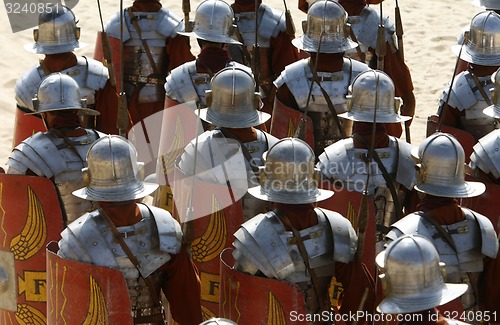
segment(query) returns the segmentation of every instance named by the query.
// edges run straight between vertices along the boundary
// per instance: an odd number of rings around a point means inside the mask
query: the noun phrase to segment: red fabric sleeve
[[[298,61],[299,57],[298,51],[296,47],[292,45],[290,37],[284,32],[280,32],[276,38],[272,38],[270,47],[271,51],[271,73],[277,76],[284,70],[286,66],[295,62]]]
[[[479,301],[480,308],[484,311],[489,311],[490,318],[496,315],[496,319],[491,319],[491,323],[500,323],[500,283],[498,279],[500,278],[500,252],[495,259],[487,257],[484,260],[484,270],[480,276],[478,283]]]
[[[184,245],[178,255],[173,255],[171,260],[162,268],[162,271],[166,271],[167,275],[165,281],[162,285],[162,289],[169,303],[169,310],[174,320],[181,325],[197,325],[202,322],[200,281],[197,268],[189,258]]]

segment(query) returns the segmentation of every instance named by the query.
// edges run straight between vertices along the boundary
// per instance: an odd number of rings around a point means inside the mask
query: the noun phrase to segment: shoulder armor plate
[[[380,16],[378,12],[369,6],[365,6],[360,15],[358,16],[349,16],[348,21],[351,25],[351,29],[352,29],[358,41],[362,44],[373,49],[377,48],[376,47],[378,34],[378,27],[380,23]],[[390,21],[387,15],[384,19],[385,36],[387,40],[391,39],[395,31],[394,24]]]
[[[477,212],[464,208],[462,208],[468,219],[475,219],[479,225],[481,233],[482,241],[481,251],[484,255],[492,258],[496,258],[499,248],[499,242],[491,220],[485,216]]]
[[[408,189],[412,189],[416,182],[416,175],[415,162],[411,155],[412,145],[404,141],[397,138],[391,136],[389,141],[395,141],[397,144],[399,155],[397,168],[396,173],[396,181],[404,186]]]
[[[39,64],[33,67],[24,73],[21,77],[16,80],[15,93],[17,104],[22,107],[30,109],[32,111],[34,111],[32,100],[35,96],[37,92],[39,86],[45,75]]]
[[[181,228],[179,224],[171,215],[168,211],[152,206],[147,206],[140,204],[141,212],[144,215],[149,212],[147,209],[151,211],[157,226],[159,238],[160,238],[160,250],[172,254],[178,254],[181,248],[182,244],[182,236],[183,236]]]
[[[322,214],[326,217],[333,233],[334,249],[334,260],[344,263],[348,263],[352,261],[357,249],[357,241],[358,239],[350,221],[345,218],[340,214],[336,212],[319,208],[315,209],[317,215]]]
[[[500,178],[500,130],[496,129],[480,139],[477,144],[473,146],[474,151],[471,156],[471,161],[480,169],[487,174],[490,173],[496,178]]]
[[[116,12],[110,19],[106,24],[105,29],[109,36],[113,37],[119,40],[120,40],[121,29],[120,26],[120,12]],[[128,28],[128,26],[124,21],[123,26],[123,36],[122,41],[124,42],[128,41],[131,37],[130,32]],[[125,18],[126,14],[124,14],[123,17],[125,21]]]
[[[164,85],[166,96],[180,103],[184,103],[194,99],[198,103],[200,99],[193,83],[192,77],[196,72],[196,61],[190,61],[179,66],[173,69],[167,77]]]

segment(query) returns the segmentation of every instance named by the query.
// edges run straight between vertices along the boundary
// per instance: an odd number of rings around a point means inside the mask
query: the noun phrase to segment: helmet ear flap
[[[206,90],[205,92],[205,96],[207,108],[208,106],[209,108],[212,104],[212,98],[213,98],[212,94],[212,90]]]
[[[345,23],[344,26],[344,36],[345,38],[349,38],[351,34],[351,24],[349,23]]]
[[[264,105],[260,95],[260,93],[256,92],[254,95],[254,102],[256,109],[261,110],[263,106]]]
[[[346,101],[347,111],[350,111],[352,108],[352,95],[346,95]]]
[[[35,42],[38,42],[39,36],[39,29],[34,29],[33,32],[33,37]]]
[[[301,24],[302,30],[304,34],[307,32],[307,21],[305,20],[303,20]]]
[[[233,20],[230,26],[229,27],[228,32],[228,36],[233,36],[235,34],[238,27],[237,26],[236,19],[233,19]]]
[[[497,95],[495,89],[496,88],[493,88],[491,89],[490,90],[491,99],[492,103],[498,104],[497,100],[498,101]]]
[[[440,270],[442,277],[443,277],[443,281],[446,281],[447,274],[446,271],[446,266],[444,262],[439,262]]]
[[[32,103],[34,110],[34,111],[38,111],[39,107],[39,101],[37,97],[36,97],[32,99]]]
[[[90,183],[90,178],[91,178],[89,169],[87,168],[89,167],[85,167],[83,168],[82,169],[82,177],[84,186],[87,187]]]
[[[402,99],[399,97],[395,97],[394,100],[394,105],[395,113],[399,113],[399,109],[401,108],[402,104]]]
[[[76,27],[75,30],[75,36],[76,40],[79,40],[81,32],[81,31],[80,27]]]
[[[388,286],[389,286],[386,274],[382,273],[378,275],[381,282],[382,288],[384,293],[387,295]]]

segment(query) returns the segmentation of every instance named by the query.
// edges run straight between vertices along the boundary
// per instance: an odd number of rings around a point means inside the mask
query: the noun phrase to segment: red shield
[[[485,183],[486,187],[485,192],[481,195],[476,197],[470,198],[461,199],[460,205],[482,214],[490,219],[498,234],[500,226],[499,224],[500,218],[500,213],[498,208],[497,201],[500,196],[500,185],[489,183]]]
[[[46,264],[45,247],[49,241],[58,240],[63,227],[63,219],[56,191],[53,184],[49,179],[40,177],[0,174],[0,265],[4,272],[7,280],[0,292],[0,324],[26,324],[28,318],[33,324],[46,324]]]
[[[305,115],[301,112],[286,106],[275,97],[274,107],[272,116],[271,120],[270,133],[276,137],[280,139],[287,137],[293,137],[299,124]],[[308,117],[306,117],[305,130],[305,141],[314,149],[314,144],[313,127],[312,120]]]
[[[13,141],[12,146],[13,148],[29,137],[38,132],[42,132],[47,131],[42,121],[42,119],[33,115],[25,115],[25,112],[18,108],[16,108],[15,122],[14,127]]]
[[[173,207],[172,192],[169,180],[173,180],[174,170],[174,163],[177,157],[181,155],[186,145],[200,133],[204,131],[199,120],[194,112],[196,109],[196,105],[195,101],[182,104],[177,104],[166,97],[165,102],[166,108],[163,112],[161,126],[161,134],[159,137],[159,145],[156,172],[157,181],[160,185],[160,189],[155,193],[155,205],[173,213]]]
[[[176,168],[175,173],[175,180],[172,185],[173,195],[175,199],[175,218],[182,221],[190,220],[189,223],[184,222],[184,237],[192,239],[191,256],[200,273],[201,287],[201,300],[204,319],[218,316],[219,306],[219,291],[220,287],[219,272],[219,256],[223,249],[229,247],[235,239],[233,235],[243,222],[243,212],[241,200],[229,201],[235,197],[230,195],[230,189],[227,185],[213,184],[201,181],[195,178],[188,177]]]
[[[47,303],[47,324],[134,324],[131,315],[131,306],[127,286],[124,278],[120,271],[109,268],[92,265],[61,258],[56,255],[58,248],[56,241],[47,245],[47,286],[48,290]]]
[[[121,71],[121,64],[120,50],[121,44],[120,40],[110,36],[107,36],[109,43],[111,57],[106,59],[111,61],[112,66],[116,84],[116,89],[121,89],[120,81]],[[94,59],[101,62],[104,62],[104,58],[103,39],[103,35],[101,31],[97,32],[96,43],[94,50]],[[108,66],[108,69],[112,68]],[[110,63],[109,61],[106,63]]]
[[[470,156],[473,151],[473,147],[478,141],[468,132],[460,129],[445,125],[441,125],[441,132],[450,134],[454,136],[459,142],[462,146],[464,150],[465,154],[465,163],[470,163]],[[433,115],[428,117],[427,124],[427,128],[426,135],[429,136],[436,132],[439,121],[439,116]]]
[[[238,325],[277,324],[307,324],[307,321],[301,321],[301,319],[306,313],[304,297],[299,288],[296,284],[267,278],[248,275],[240,272],[233,269],[234,261],[231,248],[223,251],[220,257],[220,272],[221,276],[220,301],[220,316],[235,321]]]

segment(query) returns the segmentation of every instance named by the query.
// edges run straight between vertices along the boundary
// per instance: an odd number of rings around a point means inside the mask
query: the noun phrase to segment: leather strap
[[[296,244],[302,257],[308,273],[310,274],[311,280],[316,297],[316,300],[321,311],[328,310],[329,306],[326,306],[323,300],[320,295],[320,286],[318,277],[314,268],[311,268],[309,261],[309,256],[306,249],[304,244],[303,239],[300,234],[299,230],[298,230],[292,226],[288,216],[278,209],[274,209],[273,211],[283,222],[287,226],[291,229],[294,237],[294,244]]]
[[[118,230],[109,216],[104,209],[99,209],[100,214],[103,218],[111,230],[115,241],[119,243],[121,247],[129,259],[136,268],[143,279],[144,279],[155,306],[161,306],[161,301],[160,297],[156,293],[154,286],[150,278],[142,276],[140,269],[140,264],[139,262],[128,246],[125,242],[123,236]]]
[[[373,148],[367,144],[366,140],[360,135],[360,134],[357,133],[353,134],[353,139],[361,142],[369,151],[372,158],[374,159],[381,171],[387,186],[393,198],[396,214],[397,220],[401,219],[402,215],[402,208],[393,180],[391,176],[383,164],[380,158]]]
[[[473,79],[476,86],[477,87],[486,103],[490,106],[492,105],[492,103],[490,99],[487,95],[476,74],[474,73],[472,68],[469,68],[468,71],[471,75]]]
[[[339,119],[336,111],[335,106],[331,100],[330,96],[322,86],[320,80],[320,79],[317,74],[317,71],[310,65],[310,61],[309,60],[310,69],[313,75],[313,83],[316,82],[316,83],[319,87],[326,101],[335,122],[343,139],[347,137],[342,125]]]
[[[151,65],[155,74],[160,74],[160,72],[154,60],[151,52],[146,40],[143,39],[141,30],[137,22],[137,20],[132,11],[130,7],[127,10],[129,14],[131,21],[132,24],[138,34],[142,44],[144,48]]]

